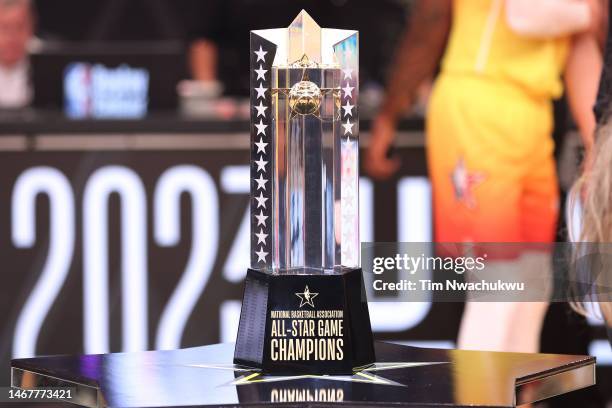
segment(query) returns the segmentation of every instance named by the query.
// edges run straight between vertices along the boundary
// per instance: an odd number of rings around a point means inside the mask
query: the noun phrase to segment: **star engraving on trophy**
[[[314,308],[315,307],[313,301],[313,299],[320,293],[310,292],[308,285],[307,287],[307,285],[302,293],[295,293],[295,294],[299,299],[300,297],[300,303],[299,308],[303,307],[304,305],[308,305]]]
[[[354,143],[355,143],[348,135],[345,140],[343,142],[346,149],[350,150],[354,147]]]
[[[355,167],[351,166],[345,169],[345,173],[348,177],[352,177],[354,174],[356,170]]]
[[[353,128],[354,124],[350,122],[350,118],[349,120],[348,118],[347,123],[343,123],[342,125],[344,128],[344,134],[352,134],[353,132]]]
[[[264,88],[262,83],[260,83],[258,87],[253,89],[257,92],[257,99],[264,98],[265,98],[265,93],[267,90],[267,88]]]
[[[260,213],[255,215],[255,217],[257,220],[257,226],[263,225],[265,228],[266,224],[266,221],[268,217],[263,214],[263,210],[260,210]]]
[[[255,143],[255,144],[257,147],[257,153],[261,153],[265,154],[266,152],[266,145],[267,147],[268,143],[263,142],[263,138],[260,138],[259,142]]]
[[[343,180],[341,186],[342,214],[341,217],[341,235],[343,244],[341,250],[341,255],[342,261],[351,264],[355,263],[359,252],[355,249],[357,244],[355,241],[357,226],[354,221],[357,210],[356,205],[356,195],[357,187],[355,175],[356,169],[356,140],[352,139],[348,134],[345,140],[343,138],[342,145],[343,151],[342,168]],[[350,119],[342,126],[351,127]]]
[[[354,87],[351,87],[349,83],[347,82],[346,86],[343,88],[341,89],[343,90],[345,94],[345,98],[352,98],[352,93],[354,89]]]
[[[346,218],[347,222],[347,224],[349,224],[350,220],[351,222],[354,214],[348,212],[344,212],[342,216],[342,217]]]
[[[261,45],[260,44],[259,50],[253,52],[257,55],[257,59],[256,62],[261,62],[259,61],[265,62],[265,57],[267,53],[267,51],[264,51]]]
[[[350,235],[354,234],[354,228],[352,224],[348,224],[344,226],[343,225],[343,229],[342,233],[346,239],[350,239]],[[352,256],[352,252],[351,248],[347,246],[342,250],[346,256]]]
[[[260,101],[259,105],[253,107],[257,110],[257,117],[263,116],[264,118],[266,117],[266,113],[265,113],[268,108],[268,107],[263,105],[262,101]]]
[[[265,166],[267,165],[268,161],[264,161],[263,159],[263,155],[258,158],[260,159],[253,162],[256,163],[258,169],[257,170],[257,171],[266,172]]]
[[[257,202],[257,208],[263,207],[264,209],[266,208],[266,204],[265,203],[269,199],[263,196],[263,192],[260,192],[260,195],[255,197],[255,199]]]
[[[352,198],[354,195],[354,186],[351,184],[353,183],[347,183],[342,185],[343,190],[346,194],[346,199],[352,199]]]
[[[354,105],[351,105],[349,100],[346,103],[342,108],[344,111],[344,115],[347,116],[351,116],[352,118],[352,111],[354,107]]]
[[[263,134],[264,136],[266,135],[265,131],[268,126],[269,125],[264,124],[261,118],[260,121],[257,125],[256,123],[255,126],[257,129],[257,133],[258,135]]]
[[[255,233],[256,236],[258,240],[258,244],[262,243],[263,244],[265,245],[268,234],[263,233],[263,229],[260,229],[259,233]]]
[[[354,206],[354,198],[352,194],[346,196],[345,199],[342,204],[343,213],[345,213],[353,215]]]
[[[269,71],[262,68],[264,67],[261,65],[260,64],[259,69],[253,70],[256,72],[257,76],[257,80],[261,80],[260,79],[265,81],[265,74]]]
[[[255,254],[256,254],[258,258],[258,262],[265,262],[268,254],[267,252],[263,251],[263,247],[260,247],[259,251],[256,251]]]
[[[263,178],[263,176],[264,175],[260,174],[259,178],[254,179],[257,184],[257,190],[261,189],[265,191],[266,189],[266,187],[265,186],[268,180]]]
[[[350,224],[349,224],[345,226],[346,228],[341,232],[344,234],[346,239],[350,239],[350,235],[354,233],[354,229],[352,225]],[[352,247],[347,246],[342,249],[343,253],[350,258],[351,258],[353,254],[353,250]]]
[[[352,203],[352,198],[346,197],[345,203],[343,203],[343,218],[345,218],[345,222],[343,225],[342,231],[347,233],[353,230],[354,226],[352,220],[354,216],[354,212],[352,211],[354,208],[351,203]]]

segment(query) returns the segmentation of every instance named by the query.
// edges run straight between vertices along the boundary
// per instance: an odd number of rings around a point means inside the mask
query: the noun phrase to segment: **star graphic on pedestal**
[[[255,124],[255,126],[257,129],[257,134],[263,134],[265,137],[265,131],[268,126],[269,125],[264,124],[261,118],[259,124]]]
[[[344,127],[344,134],[352,134],[352,129],[354,125],[350,122],[350,118],[348,121],[347,119],[347,123],[341,125]]]
[[[347,68],[342,70],[344,74],[344,78],[342,79],[352,79],[352,70],[351,68]]]
[[[259,160],[254,161],[258,168],[257,171],[266,172],[265,166],[266,166],[268,162],[263,160],[263,157],[261,156],[260,155]]]
[[[269,143],[264,143],[262,138],[260,138],[259,142],[255,143],[255,144],[257,147],[257,153],[266,153],[266,147],[268,144]]]
[[[267,90],[267,88],[264,88],[262,83],[260,83],[258,87],[253,89],[257,92],[257,99],[261,98],[265,98],[265,93]]]
[[[265,81],[265,73],[269,72],[268,71],[263,69],[262,64],[261,66],[260,64],[259,69],[253,70],[255,71],[257,75],[257,79],[259,80],[260,79]]]
[[[260,192],[260,195],[255,197],[255,199],[257,202],[257,208],[262,207],[265,209],[266,208],[266,204],[265,203],[269,199],[263,196],[263,192]]]
[[[265,245],[268,234],[263,233],[263,229],[260,229],[259,233],[254,234],[256,235],[258,240],[258,244],[260,244],[260,243]]]
[[[347,82],[346,86],[343,88],[341,89],[343,90],[345,94],[345,98],[348,97],[348,98],[352,98],[352,92],[354,89],[354,87],[351,87],[349,83]]]
[[[257,110],[257,117],[261,116],[265,117],[266,116],[265,112],[268,108],[266,105],[265,107],[261,101],[260,101],[259,105],[253,107]]]
[[[263,214],[263,210],[260,210],[260,212],[257,216],[256,214],[255,217],[257,220],[258,221],[257,224],[259,226],[261,225],[266,226],[266,221],[268,217]]]
[[[260,371],[253,370],[249,372],[248,368],[241,366],[234,366],[236,371],[246,373],[230,383],[237,386],[259,383],[284,382],[305,379],[316,379],[321,381],[342,382],[365,383],[374,385],[406,387],[404,385],[392,380],[386,379],[376,373],[383,371],[417,367],[430,365],[447,364],[442,362],[416,362],[412,363],[396,362],[383,362],[353,369],[353,375],[297,375],[289,376],[267,375]],[[217,369],[232,369],[231,365],[203,365],[191,365],[195,367]]]
[[[254,52],[257,56],[257,62],[261,61],[264,62],[265,62],[265,56],[267,53],[267,51],[264,51],[261,45],[260,44],[259,50]]]
[[[344,106],[342,106],[342,109],[344,109],[344,115],[352,116],[352,111],[354,107],[354,105],[351,105],[349,101],[348,100]]]
[[[432,365],[445,364],[449,364],[445,362],[378,362],[367,366],[354,368],[352,375],[311,375],[313,374],[280,376],[276,375],[267,375],[261,371],[241,365],[229,364],[188,364],[189,367],[205,369],[228,370],[244,374],[231,381],[226,385],[240,386],[259,383],[281,383],[306,379],[315,379],[321,381],[337,382],[362,383],[383,386],[388,386],[405,387],[405,385],[383,377],[377,373],[384,371],[413,368]]]
[[[300,298],[300,303],[299,308],[303,307],[304,305],[308,305],[314,308],[315,307],[313,301],[313,300],[317,295],[318,297],[318,293],[310,292],[310,291],[307,285],[302,293],[295,293],[296,296]]]

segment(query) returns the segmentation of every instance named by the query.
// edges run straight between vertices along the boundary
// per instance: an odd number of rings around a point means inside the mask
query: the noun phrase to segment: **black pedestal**
[[[235,363],[259,369],[268,374],[352,374],[355,368],[374,363],[375,355],[367,303],[360,269],[345,269],[340,273],[325,274],[321,273],[311,274],[292,272],[274,274],[248,269],[234,359]]]

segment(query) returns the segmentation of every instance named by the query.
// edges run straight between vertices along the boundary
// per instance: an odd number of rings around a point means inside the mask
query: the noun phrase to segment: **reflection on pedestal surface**
[[[77,388],[77,396],[74,402],[91,407],[160,407],[215,406],[241,404],[297,403],[331,403],[379,405],[512,407],[566,393],[595,384],[595,358],[587,356],[577,356],[424,349],[377,342],[376,347],[377,364],[356,369],[352,376],[268,376],[245,367],[232,365],[234,344],[223,344],[179,350],[94,355],[46,357],[11,361],[13,386],[22,388],[59,386]]]

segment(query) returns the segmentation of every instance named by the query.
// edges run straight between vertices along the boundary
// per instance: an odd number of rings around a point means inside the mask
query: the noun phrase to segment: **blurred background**
[[[2,11],[7,0],[0,0],[0,271],[0,386],[9,384],[9,359],[50,354],[97,353],[187,347],[235,340],[249,244],[249,48],[249,30],[287,26],[304,7],[322,27],[359,29],[361,42],[361,147],[367,147],[371,120],[381,102],[389,66],[411,10],[411,0],[362,0],[86,0],[37,0],[30,11]],[[395,147],[403,159],[399,173],[385,182],[376,182],[361,174],[361,241],[431,241],[433,237],[431,198],[424,147],[423,117],[429,86],[424,84],[417,107],[404,115]],[[547,404],[554,406],[606,407],[612,399],[612,354],[602,325],[576,316],[562,303],[550,309],[542,340],[543,352],[597,355],[599,386]],[[370,310],[376,338],[429,347],[454,347],[463,305],[447,303],[371,303]],[[566,191],[575,178],[581,153],[580,144],[563,98],[555,104],[556,154],[561,190]],[[566,235],[561,225],[558,239]]]

